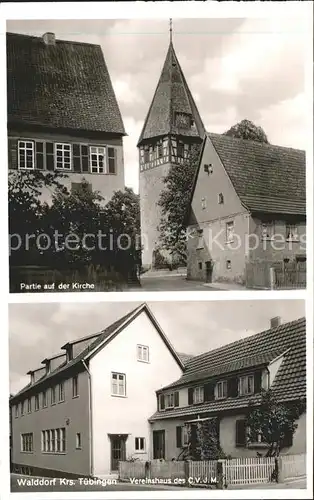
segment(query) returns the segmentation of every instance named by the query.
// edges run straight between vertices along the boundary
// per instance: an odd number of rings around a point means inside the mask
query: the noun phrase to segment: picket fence
[[[215,478],[218,482],[218,461],[176,461],[154,460],[146,463],[140,460],[132,462],[119,462],[119,479],[124,480],[129,480],[133,478],[141,479],[148,478],[170,479],[173,481],[178,478],[185,479],[187,484],[213,484]],[[227,485],[245,485],[267,483],[274,480],[275,462],[275,457],[253,457],[247,458],[242,457],[237,459],[221,460],[223,482]],[[278,458],[278,463],[279,481],[282,482],[291,478],[305,477],[306,473],[306,454],[298,455],[283,455]]]

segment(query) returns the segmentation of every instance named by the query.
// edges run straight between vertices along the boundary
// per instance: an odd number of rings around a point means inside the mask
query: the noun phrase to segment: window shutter
[[[214,391],[215,387],[214,384],[209,383],[204,385],[204,401],[209,401],[214,399]]]
[[[181,448],[182,446],[182,428],[181,426],[177,426],[176,429],[176,446],[177,448]]]
[[[35,156],[36,161],[35,166],[37,169],[42,170],[44,169],[44,143],[42,142],[37,142],[36,140],[35,145],[35,152],[36,158]]]
[[[254,374],[254,393],[260,393],[261,391],[261,375],[262,375],[261,371],[259,371]]]
[[[163,394],[161,394],[160,397],[160,410],[166,409],[165,408],[165,399]]]
[[[191,405],[193,404],[193,392],[194,392],[193,388],[189,388],[188,391],[188,404]]]
[[[108,147],[108,173],[111,174],[115,174],[116,172],[116,149],[111,147]]]
[[[47,142],[46,145],[46,169],[50,171],[53,171],[54,169],[54,144],[49,142]]]
[[[81,145],[79,144],[73,144],[73,171],[76,172],[81,172]]]
[[[81,154],[82,168],[82,172],[86,172],[85,173],[89,172],[89,159],[88,146],[84,145],[81,145]]]
[[[293,435],[292,431],[289,431],[285,433],[285,436],[282,442],[281,446],[282,448],[287,447],[291,447],[293,443]]]
[[[227,381],[227,391],[228,397],[237,397],[238,395],[238,379],[236,378],[232,378]]]
[[[18,143],[17,139],[9,138],[8,139],[8,165],[9,169],[17,169],[18,167]]]
[[[246,444],[246,420],[242,419],[236,421],[236,446],[238,447],[247,445]]]
[[[177,407],[179,406],[179,393],[177,390],[174,394],[174,406]]]

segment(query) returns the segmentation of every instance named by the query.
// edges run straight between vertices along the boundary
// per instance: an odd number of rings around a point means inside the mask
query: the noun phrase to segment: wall
[[[148,418],[157,410],[157,400],[155,391],[168,384],[180,377],[182,371],[146,314],[142,312],[103,349],[98,352],[90,361],[90,368],[92,379],[92,404],[94,463],[94,475],[105,475],[110,473],[110,462],[111,452],[109,434],[129,434],[126,443],[126,457],[135,456],[135,437],[145,437],[147,452],[140,455],[144,460],[150,456],[150,442]],[[126,373],[126,397],[119,397],[111,396],[111,372]],[[149,363],[138,362],[136,348],[137,344],[149,346]]]
[[[68,174],[68,177],[59,181],[69,190],[71,190],[71,182],[77,183],[82,182],[83,178],[92,185],[93,190],[99,191],[101,195],[105,198],[105,202],[109,201],[116,190],[124,190],[125,183],[124,178],[124,169],[123,146],[122,138],[115,139],[109,138],[104,134],[103,138],[94,139],[87,136],[82,136],[53,134],[41,132],[35,132],[27,130],[17,132],[15,131],[10,131],[10,137],[18,139],[39,139],[51,142],[80,143],[87,143],[91,145],[107,145],[116,147],[117,161],[117,171],[116,175],[87,173],[76,173],[72,172]],[[41,196],[41,200],[51,204],[52,194],[52,189],[44,186]]]
[[[27,414],[27,399],[24,404],[25,408],[25,415],[15,418],[15,408],[13,408],[12,421],[13,445],[13,463],[33,467],[71,473],[88,475],[90,473],[89,430],[89,392],[88,377],[86,372],[81,372],[78,379],[79,389],[79,396],[72,399],[72,378],[65,381],[64,387],[65,395],[65,401],[51,406],[50,391],[47,392],[48,404],[47,408],[42,408],[41,397],[40,393],[40,409],[34,412],[34,395],[32,398],[32,413]],[[45,453],[41,451],[41,431],[51,429],[59,428],[60,427],[66,427],[66,453],[62,454]],[[32,453],[21,452],[21,434],[33,432],[34,452]],[[82,450],[76,450],[76,433],[81,433],[82,445]],[[58,387],[56,387],[56,401],[58,401]],[[69,425],[66,424],[66,419],[70,420]]]
[[[172,460],[173,458],[177,458],[182,450],[182,448],[177,448],[176,437],[176,426],[183,426],[186,421],[193,418],[189,416],[181,419],[165,419],[157,421],[152,422],[150,427],[151,443],[153,438],[153,431],[165,430],[165,460]]]
[[[188,279],[205,281],[206,277],[205,261],[213,260],[213,281],[221,280],[228,281],[239,281],[243,280],[246,253],[245,248],[245,237],[249,230],[249,214],[243,207],[223,166],[209,138],[207,136],[202,157],[199,172],[191,205],[191,214],[189,224],[189,233],[198,228],[203,229],[204,233],[204,249],[197,249],[198,243],[198,237],[188,237]],[[238,236],[233,245],[226,245],[226,224],[230,221],[234,221],[234,232]],[[205,172],[204,164],[212,166],[212,173]],[[223,193],[224,203],[218,204],[218,194]],[[231,269],[227,269],[226,261],[231,260]],[[202,261],[202,270],[198,267]]]

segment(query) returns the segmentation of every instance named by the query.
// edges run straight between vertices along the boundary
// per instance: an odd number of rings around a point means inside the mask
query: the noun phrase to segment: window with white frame
[[[248,375],[239,378],[239,394],[240,396],[253,394],[254,392],[254,376],[252,375]]]
[[[137,360],[140,361],[145,362],[149,362],[149,347],[147,346],[141,345],[137,345]]]
[[[35,163],[34,142],[30,141],[18,141],[18,168],[21,169],[34,169],[35,165]]]
[[[47,393],[45,390],[42,394],[42,407],[45,408],[47,407]]]
[[[24,414],[24,401],[22,401],[21,404],[21,416],[25,415]]]
[[[267,240],[273,238],[274,234],[274,223],[272,222],[265,222],[263,223],[262,224],[261,230],[262,234],[262,238],[263,240]]]
[[[204,400],[204,390],[203,386],[198,386],[200,387],[195,387],[193,391],[193,403],[196,404],[202,403]]]
[[[59,384],[59,402],[63,402],[64,400],[64,384],[65,383],[61,382]]]
[[[38,411],[39,409],[39,396],[37,393],[35,396],[35,411]]]
[[[170,394],[165,394],[165,408],[170,408],[174,407],[174,393],[168,393]]]
[[[56,169],[65,170],[71,170],[71,160],[72,162],[71,155],[71,145],[69,144],[59,143],[55,143],[55,167]]]
[[[49,453],[66,453],[66,432],[65,428],[57,428],[55,429],[50,429],[42,431],[41,440],[42,448],[42,452]]]
[[[91,172],[94,173],[106,173],[106,147],[92,146],[90,148],[90,158]]]
[[[77,433],[76,436],[76,449],[80,449],[82,448],[81,437],[81,433]]]
[[[15,418],[18,418],[19,416],[19,407],[17,403],[15,406]]]
[[[146,448],[145,438],[143,437],[135,437],[135,451],[140,452],[145,452]]]
[[[31,400],[31,398],[28,398],[28,413],[31,413],[32,409]]]
[[[227,397],[227,381],[220,381],[216,384],[215,391],[215,398],[218,399],[222,399]]]
[[[182,428],[182,442],[183,446],[187,446],[189,443],[189,434],[187,425],[184,425]]]
[[[198,231],[197,229],[197,239],[198,237],[197,245],[197,249],[203,249],[204,247],[204,238],[203,229],[199,229]]]
[[[201,200],[201,205],[202,209],[206,209],[207,207],[207,202],[205,197],[204,196]]]
[[[287,224],[286,229],[286,239],[290,241],[297,241],[299,240],[298,227],[297,225],[289,224]]]
[[[111,394],[114,396],[126,396],[126,378],[125,374],[113,372],[111,374]]]
[[[55,387],[51,387],[51,405],[54,405],[56,402],[56,389]]]
[[[29,453],[34,451],[33,446],[33,433],[24,433],[22,434],[21,435],[21,451],[24,452],[29,452]]]
[[[234,222],[232,221],[226,223],[226,242],[229,243],[230,243],[234,241]]]
[[[78,390],[78,377],[77,375],[72,378],[72,397],[74,398],[78,396],[79,395]]]

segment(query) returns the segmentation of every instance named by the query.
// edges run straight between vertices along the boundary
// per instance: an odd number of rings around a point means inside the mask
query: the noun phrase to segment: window
[[[227,222],[226,225],[226,242],[229,243],[233,242],[234,240],[234,223],[233,221],[231,222]]]
[[[125,374],[117,373],[112,373],[111,376],[111,391],[112,395],[117,396],[126,396],[126,379]]]
[[[35,395],[35,411],[38,411],[39,409],[39,395],[37,395],[39,394]]]
[[[45,408],[47,407],[47,393],[45,390],[42,394],[42,407]]]
[[[198,240],[197,245],[197,249],[203,249],[204,247],[204,238],[203,231],[204,230],[200,229],[198,230],[197,231],[197,236]]]
[[[15,418],[18,418],[19,416],[19,408],[18,404],[16,405],[15,406]]]
[[[137,359],[138,361],[149,362],[149,348],[146,346],[141,345],[137,345]]]
[[[188,429],[186,425],[182,426],[177,426],[176,429],[176,446],[177,448],[181,448],[187,446],[189,443],[189,436]]]
[[[182,428],[182,442],[183,446],[187,446],[189,443],[189,434],[187,425],[184,425]]]
[[[239,392],[240,396],[252,394],[254,393],[254,379],[253,375],[247,375],[249,376],[240,377],[239,380]]]
[[[206,198],[202,198],[201,201],[201,205],[202,209],[206,209],[207,205]]]
[[[216,400],[217,399],[222,399],[227,397],[227,381],[221,381],[216,384],[215,393]]]
[[[32,409],[31,400],[31,398],[28,398],[28,413],[31,413]]]
[[[289,241],[297,241],[299,240],[298,229],[297,225],[293,225],[289,224],[286,227],[286,239]]]
[[[149,153],[148,149],[145,149],[144,152],[144,163],[148,163],[149,161]]]
[[[94,173],[105,173],[106,171],[106,152],[105,147],[97,147],[94,146],[90,147],[90,152],[91,172]]]
[[[54,405],[56,402],[56,389],[57,388],[53,387],[51,389],[51,405]]]
[[[22,401],[21,404],[21,416],[25,415],[24,414],[24,401]]]
[[[51,453],[65,453],[66,449],[66,432],[65,428],[58,428],[56,429],[51,429],[42,431],[41,443],[42,447],[42,452]]]
[[[72,378],[72,396],[73,398],[78,397],[78,377],[77,375]]]
[[[231,270],[231,260],[227,260],[226,263],[226,268],[227,270]]]
[[[116,174],[116,152],[115,148],[109,147],[108,148],[108,173],[111,174]]]
[[[76,449],[80,449],[82,448],[81,441],[81,433],[77,433],[76,436]]]
[[[224,204],[224,197],[222,193],[219,193],[218,196],[218,203],[220,204]]]
[[[196,404],[202,403],[204,400],[204,388],[202,386],[194,388],[193,397],[193,403]]]
[[[18,168],[21,169],[34,169],[35,164],[34,159],[35,159],[34,152],[34,142],[28,141],[19,141],[18,144]]]
[[[59,387],[59,402],[63,402],[64,400],[64,383],[62,382],[60,382]]]
[[[67,170],[71,170],[71,145],[69,144],[57,143],[55,145],[55,167],[56,169]]]
[[[245,447],[247,443],[247,426],[245,418],[240,420],[236,420],[236,440],[235,438],[236,443],[236,447]]]
[[[189,156],[190,147],[189,144],[184,144],[184,157],[186,160]]]
[[[178,143],[177,150],[178,157],[183,158],[184,156],[184,143],[183,143],[179,141]]]
[[[199,262],[198,265],[199,270],[202,270],[202,262]]]
[[[29,452],[27,453],[33,452],[33,433],[23,433],[25,434],[21,434],[21,451],[24,452]]]
[[[173,393],[169,393],[164,395],[165,409],[179,406],[179,392],[177,391]]]
[[[264,240],[271,239],[274,235],[274,226],[273,222],[262,223],[262,239]]]
[[[146,447],[145,444],[145,438],[143,437],[135,437],[135,451],[140,452],[145,452]]]
[[[163,147],[162,142],[159,142],[157,145],[157,158],[162,158],[163,154]]]

